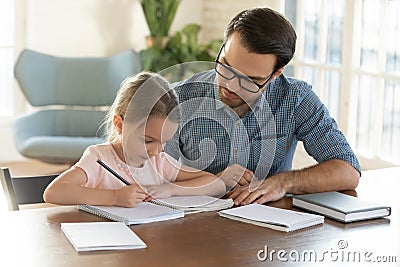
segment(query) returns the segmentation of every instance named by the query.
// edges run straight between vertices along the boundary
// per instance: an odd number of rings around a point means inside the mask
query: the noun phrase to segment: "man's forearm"
[[[318,164],[314,166],[300,170],[282,173],[276,176],[281,176],[284,181],[284,185],[287,193],[299,194],[329,191],[353,190],[357,187],[360,176],[359,172],[353,167],[344,161],[336,159],[332,159]]]
[[[280,200],[286,193],[299,194],[312,193],[328,191],[353,190],[357,187],[360,175],[357,170],[350,165],[343,161],[334,159],[316,165],[302,170],[283,172],[270,177],[265,180],[254,190],[249,190],[248,186],[237,187],[227,195],[235,200],[235,205],[246,205],[252,203],[257,203],[261,204],[266,202]]]

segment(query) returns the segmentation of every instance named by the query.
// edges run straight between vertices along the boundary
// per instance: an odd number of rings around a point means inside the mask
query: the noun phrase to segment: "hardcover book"
[[[355,197],[337,192],[325,192],[321,193],[300,195],[293,195],[293,206],[308,210],[342,222],[350,222],[384,217],[391,215],[391,207],[366,201]]]

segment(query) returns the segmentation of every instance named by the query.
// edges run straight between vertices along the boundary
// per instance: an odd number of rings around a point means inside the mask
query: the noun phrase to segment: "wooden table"
[[[69,266],[217,266],[281,266],[283,262],[292,263],[297,260],[303,265],[312,262],[322,262],[324,266],[336,264],[345,264],[352,265],[359,260],[363,266],[375,266],[374,261],[392,261],[379,266],[400,266],[400,234],[399,191],[400,167],[382,170],[365,172],[356,191],[347,191],[346,193],[392,206],[392,215],[387,218],[344,224],[328,219],[322,225],[289,233],[285,233],[219,217],[215,211],[188,215],[180,219],[141,225],[134,225],[130,228],[147,243],[148,248],[138,250],[91,252],[77,253],[59,228],[61,222],[78,222],[105,221],[101,218],[78,210],[74,207],[56,207],[1,213],[0,241],[0,266]],[[291,198],[286,198],[268,205],[284,208],[291,208]]]

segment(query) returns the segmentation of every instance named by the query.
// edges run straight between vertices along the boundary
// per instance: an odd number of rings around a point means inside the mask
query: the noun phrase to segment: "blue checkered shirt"
[[[305,82],[281,75],[268,85],[267,89],[251,108],[243,117],[239,117],[232,109],[220,101],[218,90],[215,80],[215,71],[211,70],[194,75],[185,81],[174,84],[174,88],[178,94],[183,116],[181,125],[173,139],[166,144],[165,151],[186,165],[210,172],[215,174],[236,163],[254,172],[256,177],[263,178],[291,169],[297,141],[302,141],[307,152],[318,162],[322,162],[332,159],[340,159],[350,164],[361,173],[361,169],[354,153],[332,117],[313,91],[311,86]]]

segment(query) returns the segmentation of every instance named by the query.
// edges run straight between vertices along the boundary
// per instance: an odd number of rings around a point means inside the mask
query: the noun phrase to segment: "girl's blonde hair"
[[[109,111],[106,116],[105,124],[107,140],[112,143],[113,142],[119,141],[119,135],[114,126],[113,120],[114,115],[118,115],[125,120],[128,118],[129,122],[134,122],[145,119],[150,116],[157,116],[165,118],[167,117],[173,121],[178,123],[180,119],[180,111],[178,107],[178,98],[175,92],[170,87],[168,82],[158,74],[150,72],[140,72],[137,75],[130,77],[123,81],[116,97]],[[132,98],[143,84],[143,89],[138,96],[140,99],[131,103]],[[155,104],[151,105],[152,101]]]

